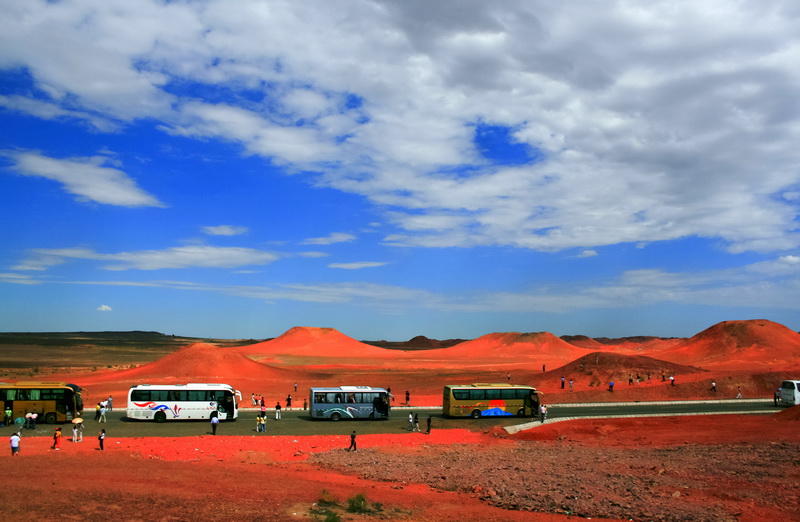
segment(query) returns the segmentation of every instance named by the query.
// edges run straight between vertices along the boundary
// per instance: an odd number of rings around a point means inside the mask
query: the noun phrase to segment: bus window
[[[478,389],[470,389],[472,390],[468,390],[469,394],[469,399],[472,400],[485,400],[486,396],[485,391],[486,393],[486,390]]]

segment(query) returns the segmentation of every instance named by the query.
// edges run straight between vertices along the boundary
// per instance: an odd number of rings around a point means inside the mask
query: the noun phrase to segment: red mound
[[[800,406],[793,406],[775,415],[776,420],[783,421],[796,421],[800,420]]]
[[[509,332],[511,333],[492,333],[471,341],[464,342],[442,351],[448,358],[457,357],[461,360],[476,359],[516,359],[527,365],[533,362],[556,366],[567,362],[586,354],[586,350],[566,342],[550,333],[546,332],[526,333]]]
[[[258,359],[273,358],[277,356],[289,356],[335,358],[351,358],[382,359],[397,356],[395,352],[368,345],[345,335],[332,328],[294,327],[275,339],[248,346],[237,348],[238,353]]]
[[[800,357],[800,334],[782,325],[766,320],[748,320],[744,321],[724,321],[709,328],[680,344],[676,348],[659,352],[659,357],[666,360],[701,366],[712,366],[716,368],[745,369],[755,366],[776,366],[781,365],[796,366]]]
[[[201,343],[195,343],[181,349],[158,360],[133,369],[120,371],[115,376],[120,379],[133,378],[140,379],[150,379],[153,383],[157,380],[164,382],[170,380],[182,381],[187,380],[225,380],[236,376],[241,377],[256,377],[264,379],[283,377],[284,371],[270,367],[252,360],[231,348],[221,348],[211,344]]]
[[[683,375],[706,371],[700,368],[672,363],[650,357],[634,355],[626,355],[604,352],[595,352],[583,356],[554,371],[554,373],[561,373],[567,375],[583,376],[590,375],[597,377],[604,382],[614,379],[614,375],[618,380],[620,375],[641,375],[643,379],[647,372],[660,377],[662,370],[668,374],[679,374]]]

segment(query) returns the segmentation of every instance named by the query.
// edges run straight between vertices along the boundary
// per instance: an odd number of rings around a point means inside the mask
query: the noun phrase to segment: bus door
[[[224,393],[222,397],[218,397],[217,406],[217,410],[221,419],[232,419],[234,411],[234,404],[235,406],[233,395],[229,393]]]

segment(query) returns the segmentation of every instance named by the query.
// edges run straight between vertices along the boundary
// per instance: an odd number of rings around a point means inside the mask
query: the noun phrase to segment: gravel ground
[[[547,444],[523,441],[511,448],[482,448],[460,445],[449,447],[423,447],[414,452],[401,453],[383,448],[372,448],[354,453],[337,451],[315,455],[312,460],[325,468],[370,479],[399,483],[423,483],[438,489],[471,493],[494,505],[508,509],[582,516],[642,520],[699,521],[741,520],[744,504],[751,516],[776,516],[790,521],[800,513],[798,495],[769,495],[770,491],[784,491],[797,484],[797,467],[800,463],[800,444],[781,443],[710,446],[692,444],[670,448],[607,448],[585,447],[562,443]]]

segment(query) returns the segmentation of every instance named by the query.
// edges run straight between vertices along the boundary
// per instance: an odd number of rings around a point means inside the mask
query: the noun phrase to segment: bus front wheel
[[[331,414],[331,420],[335,421],[339,421],[341,418],[341,414],[337,412],[335,412]]]
[[[155,422],[162,423],[166,421],[166,415],[163,411],[159,411],[154,414],[154,418]]]
[[[477,409],[472,411],[471,416],[473,419],[477,419],[481,417],[481,411]]]
[[[45,423],[50,424],[55,424],[57,421],[57,417],[55,413],[50,412],[45,415],[44,419]]]

